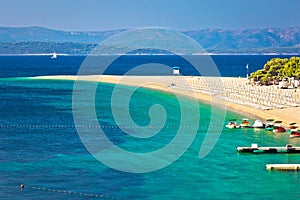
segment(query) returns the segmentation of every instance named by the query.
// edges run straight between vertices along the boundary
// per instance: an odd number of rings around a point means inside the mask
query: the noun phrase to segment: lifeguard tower
[[[174,66],[173,69],[173,75],[179,75],[180,73],[180,67],[176,66]]]

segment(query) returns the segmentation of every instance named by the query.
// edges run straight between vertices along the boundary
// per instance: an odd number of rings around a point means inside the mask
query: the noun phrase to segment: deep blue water
[[[85,58],[84,56],[60,56],[56,59],[49,59],[49,56],[0,56],[0,77],[26,77],[48,75],[76,75],[81,65]],[[215,63],[219,71],[221,76],[230,77],[246,77],[247,72],[245,66],[249,64],[249,73],[257,70],[263,68],[263,65],[269,60],[275,57],[288,58],[292,56],[274,55],[213,55],[211,57]],[[177,56],[128,56],[124,57],[121,56],[110,68],[105,71],[106,74],[113,74],[118,75],[122,74],[134,66],[139,64],[155,62],[167,65],[171,67],[176,66],[180,66],[181,68],[180,72],[184,75],[197,75],[198,72],[193,69],[189,64],[189,63]],[[98,62],[96,66],[91,66],[87,74],[93,74],[96,68],[102,67]],[[172,71],[162,71],[158,72],[156,71],[154,75],[169,75]],[[206,56],[190,56],[195,58],[208,57]],[[151,75],[151,72],[147,73]]]
[[[234,199],[296,199],[300,197],[299,187],[300,177],[297,172],[268,172],[265,168],[265,164],[272,163],[300,163],[300,156],[296,154],[266,154],[262,155],[250,154],[237,154],[235,146],[247,146],[253,143],[271,146],[282,146],[288,143],[300,146],[300,140],[289,138],[287,133],[275,134],[264,131],[255,131],[251,129],[223,130],[221,136],[213,150],[204,158],[199,158],[198,154],[205,135],[215,133],[206,131],[210,120],[223,124],[227,121],[218,122],[218,116],[212,118],[210,105],[199,102],[200,119],[197,134],[191,145],[181,157],[169,166],[153,172],[140,174],[122,172],[105,166],[91,155],[84,146],[77,132],[72,114],[79,111],[72,109],[73,81],[59,81],[37,80],[25,78],[1,78],[0,83],[1,114],[0,119],[0,199]],[[150,119],[148,113],[150,107],[154,104],[159,104],[163,106],[167,114],[166,123],[163,129],[156,135],[146,139],[134,138],[115,127],[116,123],[112,114],[110,100],[114,85],[108,84],[98,84],[95,99],[95,108],[98,122],[103,128],[107,137],[116,145],[131,152],[150,152],[161,148],[170,143],[177,133],[181,118],[178,99],[173,95],[145,89],[138,89],[133,95],[129,104],[131,116],[138,126],[148,126]],[[83,57],[61,57],[56,60],[52,60],[47,57],[29,57],[0,57],[1,77],[23,77],[39,75],[64,74],[75,74]],[[229,70],[229,66],[241,66],[240,71],[244,70],[244,63],[257,62],[263,63],[262,59],[269,59],[257,56],[235,57],[225,57],[221,56],[214,59],[228,67],[224,74]],[[82,117],[82,125],[88,130],[93,130],[98,128],[89,125],[90,113],[86,112]],[[190,113],[194,112],[190,99],[184,99],[182,106],[186,107]],[[242,115],[227,111],[226,119],[234,118],[241,119]],[[90,90],[93,83],[82,82],[83,90]],[[25,188],[22,192],[19,187],[21,183],[25,183]],[[188,132],[191,124],[183,124]],[[124,86],[122,91],[126,94],[129,88]],[[81,106],[86,106],[84,98]]]

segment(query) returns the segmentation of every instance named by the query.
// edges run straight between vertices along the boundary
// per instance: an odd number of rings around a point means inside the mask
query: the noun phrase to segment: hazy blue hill
[[[183,31],[181,32],[193,38],[209,52],[214,53],[296,53],[300,53],[300,27],[292,27],[290,28],[276,28],[254,29],[233,30],[215,29],[207,29],[199,30]],[[123,31],[125,31],[125,29],[107,31],[62,31],[49,29],[41,27],[26,27],[20,28],[0,27],[0,54],[17,54],[40,53],[47,53],[55,51],[60,53],[75,54],[86,54],[92,50],[95,46],[107,38]],[[110,47],[112,52],[114,47]]]
[[[203,47],[210,49],[219,49],[217,50],[226,49],[238,49],[261,48],[267,48],[290,47],[300,47],[300,27],[295,27],[293,28],[277,28],[255,29],[233,30],[214,29],[210,29],[190,31],[183,32],[198,41]]]
[[[89,32],[69,31],[62,31],[49,29],[41,27],[37,27],[26,27],[16,28],[4,27],[0,27],[0,42],[22,42],[26,41],[51,42],[63,42],[86,43],[98,43],[109,37],[118,33],[125,30],[116,30],[99,32],[87,31]]]
[[[6,42],[0,43],[0,54],[47,54],[51,53],[56,52],[60,54],[71,54],[76,55],[74,54],[80,55],[85,54],[83,55],[90,53],[96,45],[97,44],[80,43],[66,42],[62,43],[54,42],[39,42],[30,41],[26,42]]]

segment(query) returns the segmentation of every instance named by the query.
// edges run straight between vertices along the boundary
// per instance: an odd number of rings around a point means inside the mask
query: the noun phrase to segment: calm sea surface
[[[85,58],[84,56],[60,56],[56,59],[49,59],[49,56],[0,56],[0,77],[26,77],[46,75],[76,75],[78,70]],[[216,64],[221,76],[230,77],[246,77],[247,72],[246,66],[248,63],[249,69],[249,73],[256,70],[261,69],[266,62],[274,57],[287,58],[292,56],[276,55],[213,55],[215,56],[210,56]],[[121,75],[131,68],[138,65],[150,63],[159,63],[167,65],[171,67],[176,66],[181,66],[180,72],[184,75],[197,75],[198,73],[186,62],[179,56],[120,56],[104,73],[108,74]],[[85,73],[92,75],[96,68],[105,67],[107,66],[101,66],[101,63],[98,63],[94,66],[90,66],[90,70]],[[159,72],[156,71],[157,75],[169,75],[170,71],[163,70]],[[192,56],[188,58],[208,58],[208,56]]]
[[[199,158],[199,150],[205,136],[212,133],[207,131],[210,121],[217,120],[212,117],[210,105],[199,102],[200,119],[197,134],[190,146],[181,157],[169,166],[153,172],[138,174],[122,172],[110,168],[102,164],[88,152],[80,139],[74,123],[72,105],[73,81],[58,81],[34,80],[25,77],[41,75],[76,74],[84,57],[60,57],[54,60],[44,56],[1,56],[0,61],[0,112],[0,199],[260,199],[295,199],[300,198],[300,175],[296,172],[287,172],[267,171],[264,165],[274,163],[300,163],[300,155],[294,154],[240,154],[236,152],[236,146],[247,146],[253,143],[270,146],[283,146],[289,143],[300,146],[300,140],[289,138],[287,133],[270,133],[263,130],[257,132],[252,129],[223,130],[217,143],[211,152],[204,158]],[[114,84],[99,84],[95,96],[95,108],[99,124],[104,127],[106,136],[116,145],[129,151],[136,152],[151,152],[166,146],[175,136],[180,124],[181,116],[178,99],[173,95],[145,89],[137,89],[130,100],[129,108],[132,119],[140,126],[148,126],[150,119],[148,113],[151,106],[157,104],[163,106],[167,115],[165,126],[158,134],[152,137],[143,139],[132,138],[117,128],[111,109],[110,101]],[[245,66],[248,62],[251,71],[261,68],[266,61],[275,56],[212,56],[223,76],[245,76],[246,72]],[[230,118],[242,119],[242,115],[227,111],[225,123]],[[161,57],[155,59],[159,62],[165,62],[174,65],[174,60]],[[186,75],[195,74],[187,68],[177,63],[182,67],[182,73]],[[125,67],[137,59],[130,57],[123,62]],[[84,87],[88,90],[93,83],[84,82]],[[122,72],[112,70],[110,74],[122,74]],[[186,99],[183,106],[188,106],[191,100]],[[25,183],[25,189],[21,191],[19,184]],[[89,125],[88,119],[83,119],[83,125]],[[125,92],[130,88],[124,87]]]

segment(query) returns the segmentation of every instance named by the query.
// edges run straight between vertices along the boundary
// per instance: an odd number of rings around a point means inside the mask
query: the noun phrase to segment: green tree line
[[[271,82],[275,82],[280,80],[284,77],[292,77],[299,78],[300,76],[300,57],[291,57],[290,59],[284,58],[274,58],[268,61],[261,70],[258,70],[250,74],[250,78],[255,81],[259,81],[263,84],[269,85]]]

